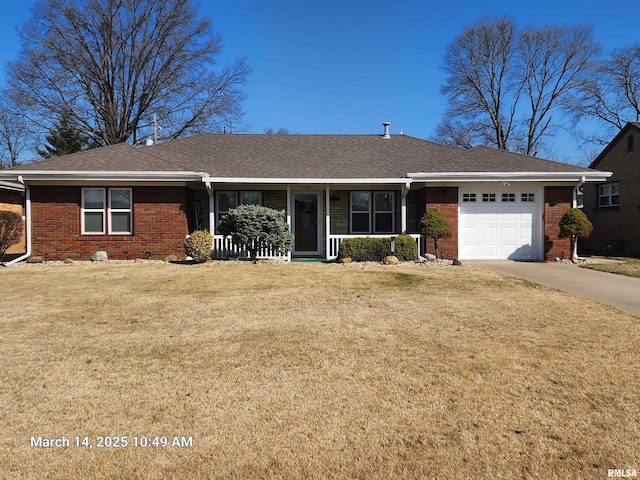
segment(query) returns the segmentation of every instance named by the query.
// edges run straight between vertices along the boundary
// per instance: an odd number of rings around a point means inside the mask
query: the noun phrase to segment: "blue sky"
[[[572,25],[593,24],[595,37],[605,51],[638,42],[638,16],[600,1],[542,0],[527,2],[496,0],[488,2],[463,0],[454,2],[360,0],[354,1],[229,0],[225,2],[204,1],[198,6],[200,14],[211,18],[215,31],[222,35],[224,44],[219,60],[223,63],[245,55],[253,71],[246,89],[248,98],[244,105],[246,123],[251,133],[262,133],[266,127],[286,128],[292,133],[377,133],[382,131],[381,122],[390,121],[392,134],[402,133],[426,139],[432,135],[445,107],[440,91],[445,76],[439,68],[446,46],[470,24],[483,18],[495,18],[505,15],[515,18],[519,26],[558,24]],[[35,1],[26,0],[3,5],[3,14],[0,20],[0,65],[16,57],[19,47],[16,28],[28,18]],[[579,162],[582,154],[570,138],[561,137],[554,139],[546,156],[563,161]]]

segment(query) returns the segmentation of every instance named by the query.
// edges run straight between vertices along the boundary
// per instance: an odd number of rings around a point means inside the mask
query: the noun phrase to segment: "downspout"
[[[18,177],[18,182],[25,186],[25,222],[26,230],[25,234],[26,238],[26,252],[25,254],[10,261],[4,264],[6,266],[10,266],[14,264],[24,260],[31,256],[31,209],[30,190],[29,186],[25,185],[23,178],[20,174]]]
[[[577,208],[577,194],[579,190],[586,182],[586,177],[582,175],[581,179],[578,184],[574,187],[573,192],[573,202],[572,206],[573,208]]]

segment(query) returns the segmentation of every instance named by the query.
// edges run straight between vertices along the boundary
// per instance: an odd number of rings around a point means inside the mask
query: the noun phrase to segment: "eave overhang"
[[[430,172],[421,172],[409,173],[406,175],[413,180],[427,183],[432,182],[487,182],[506,181],[539,182],[602,182],[612,175],[612,172],[596,171],[590,172],[580,171],[570,172],[440,172],[436,173]]]
[[[175,171],[65,171],[39,170],[11,170],[4,172],[0,172],[0,179],[11,180],[17,180],[22,183],[26,183],[34,181],[71,181],[75,182],[82,181],[93,182],[97,181],[104,182],[112,181],[123,182],[184,182],[203,181],[203,177],[208,177],[208,174],[201,172]]]

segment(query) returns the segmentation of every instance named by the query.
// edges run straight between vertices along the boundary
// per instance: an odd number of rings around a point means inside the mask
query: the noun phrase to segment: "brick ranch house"
[[[558,220],[574,204],[576,189],[586,182],[605,182],[608,173],[480,146],[467,151],[404,135],[390,135],[387,123],[383,135],[304,135],[202,134],[139,148],[120,144],[46,160],[0,172],[0,179],[18,181],[26,187],[27,254],[52,259],[89,259],[94,251],[105,250],[111,258],[164,258],[169,255],[184,256],[184,238],[196,228],[214,230],[213,258],[239,255],[229,240],[214,232],[220,216],[238,204],[255,203],[285,211],[295,239],[290,257],[336,258],[340,242],[348,237],[410,235],[417,241],[421,253],[432,251],[432,242],[422,238],[416,225],[428,206],[443,210],[451,225],[454,235],[438,244],[448,258],[542,260],[571,254],[568,239],[558,239]]]
[[[584,187],[583,209],[595,227],[590,237],[585,239],[584,246],[589,251],[601,253],[613,253],[640,256],[640,123],[628,123],[592,163],[589,167],[610,170],[614,174],[605,181]]]

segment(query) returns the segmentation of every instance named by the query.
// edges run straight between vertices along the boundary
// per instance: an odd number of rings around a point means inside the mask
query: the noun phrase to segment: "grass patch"
[[[615,258],[621,262],[619,263],[592,263],[580,265],[581,267],[590,269],[633,277],[640,278],[640,259],[632,258]]]
[[[385,479],[394,478],[606,478],[608,468],[636,468],[640,429],[640,383],[638,379],[640,327],[636,316],[487,270],[303,264],[207,264],[188,266],[140,263],[0,269],[3,293],[0,303],[0,422],[0,478],[211,478],[230,479],[263,478]],[[192,448],[30,448],[30,436],[50,437],[107,435],[192,437]]]

